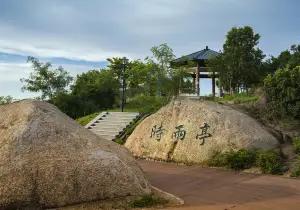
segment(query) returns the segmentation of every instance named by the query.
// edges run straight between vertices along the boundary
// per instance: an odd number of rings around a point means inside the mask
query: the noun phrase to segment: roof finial
[[[207,45],[206,48],[207,51],[209,49]]]

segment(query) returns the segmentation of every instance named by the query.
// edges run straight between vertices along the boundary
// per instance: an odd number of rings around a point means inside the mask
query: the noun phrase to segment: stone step
[[[120,130],[121,129],[123,129],[127,126],[123,125],[112,125],[114,126],[110,125],[98,124],[95,126],[94,125],[94,129],[99,129],[97,128],[106,129],[112,129],[112,128]]]
[[[100,123],[109,121],[114,122],[122,122],[120,123],[125,122],[129,122],[135,120],[133,119],[121,119],[117,118],[117,119],[106,118],[106,119],[99,120],[99,121],[95,123]]]
[[[116,137],[115,136],[105,135],[100,134],[96,133],[95,134],[97,135],[101,138],[111,141],[115,139]]]
[[[121,121],[123,122],[108,121],[103,121],[99,123],[97,123],[92,125],[92,127],[94,127],[101,124],[104,125],[110,126],[114,126],[118,125],[116,126],[120,125],[121,126],[126,125],[132,122],[130,121],[125,121],[127,122]]]
[[[135,112],[108,112],[109,115],[139,115],[139,113]]]
[[[137,119],[135,118],[118,118],[106,117],[108,118],[103,118],[99,120],[98,120],[95,122],[99,121],[97,122],[108,121],[131,121]]]
[[[98,129],[94,129],[94,131],[99,133],[100,132],[104,134],[104,133],[108,134],[117,135],[122,131],[114,130],[110,130]]]
[[[118,135],[118,133],[113,133],[100,131],[96,130],[93,130],[91,131],[99,135],[109,136],[114,137]]]
[[[123,132],[125,128],[129,125],[135,120],[136,120],[139,114],[140,113],[124,112],[102,112],[85,127],[87,128],[99,136],[103,138],[108,140],[112,140],[116,138],[119,134]]]

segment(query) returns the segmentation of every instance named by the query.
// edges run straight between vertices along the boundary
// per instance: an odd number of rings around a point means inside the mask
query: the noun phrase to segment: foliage
[[[191,81],[188,79],[186,78],[190,77],[190,74],[186,71],[185,67],[181,67],[177,68],[174,68],[171,77],[171,88],[170,93],[171,91],[172,95],[177,95],[181,92],[179,91],[184,91],[184,93],[193,93],[194,91],[194,87]]]
[[[156,83],[157,88],[156,89],[156,95],[159,96],[163,95],[169,91],[166,91],[165,87],[170,87],[170,81],[169,79],[172,73],[171,70],[170,66],[170,62],[175,58],[175,54],[174,56],[173,51],[166,43],[162,44],[158,45],[160,46],[155,46],[151,48],[151,51],[154,57],[157,62],[157,68],[155,69]],[[154,61],[151,62],[155,63]]]
[[[115,142],[121,145],[125,144],[125,140],[121,138],[117,137],[114,139],[114,143]]]
[[[167,97],[151,96],[142,95],[138,95],[129,100],[125,107],[128,109],[137,109],[137,111],[143,114],[145,114],[152,113],[156,111],[164,105],[169,101]]]
[[[111,72],[107,70],[91,70],[87,72],[77,75],[75,82],[71,87],[71,93],[61,93],[52,98],[51,102],[72,118],[76,119],[76,118],[80,117],[103,110],[108,109],[113,107],[116,101],[118,94],[118,82],[113,76]]]
[[[174,53],[173,55],[173,50],[165,43],[158,45],[151,48],[151,53],[152,51],[153,55],[158,62],[159,64],[159,66],[163,72],[163,73],[167,73],[170,74],[170,63],[175,57]]]
[[[269,59],[264,62],[264,69],[266,73],[274,73],[277,69],[281,69],[287,67],[291,69],[295,68],[295,67],[300,65],[300,45],[292,45],[289,50],[282,51],[278,57],[275,57],[273,56]]]
[[[152,207],[154,206],[166,204],[168,201],[166,199],[156,196],[155,196],[152,194],[148,195],[145,195],[140,198],[140,199],[134,201],[129,205],[133,208],[137,208]]]
[[[211,158],[208,162],[208,165],[213,166],[221,167],[225,167],[237,170],[246,169],[255,166],[259,167],[263,173],[277,174],[282,172],[283,164],[279,153],[272,150],[264,151],[266,150],[251,150],[241,149],[236,151],[232,150],[224,153],[216,152]]]
[[[264,88],[266,93],[268,104],[268,109],[272,112],[274,117],[280,118],[286,116],[290,116],[299,120],[300,116],[300,66],[291,69],[287,67],[282,69],[277,70],[274,75],[269,74],[264,80]]]
[[[259,166],[263,173],[276,174],[278,174],[282,173],[282,168],[283,166],[281,158],[279,153],[271,150],[267,150],[269,151],[259,151],[257,155],[257,159],[256,162],[257,166]]]
[[[240,150],[233,152],[228,152],[226,155],[227,166],[232,169],[238,170],[242,169],[246,169],[252,167],[255,163],[256,158],[256,154],[255,151],[251,150],[240,149]]]
[[[258,96],[253,95],[245,93],[237,93],[239,94],[227,95],[226,95],[222,98],[217,98],[216,100],[219,102],[233,102],[234,104],[247,103],[252,102],[256,102],[258,100]]]
[[[66,92],[66,89],[71,82],[73,78],[69,75],[70,74],[61,67],[56,68],[58,69],[51,69],[52,66],[50,62],[44,63],[40,62],[37,58],[32,57],[28,57],[27,61],[31,63],[34,71],[30,73],[29,78],[22,78],[21,81],[24,85],[21,90],[26,90],[32,92],[41,92],[41,99],[47,99],[45,98],[51,99],[60,93]]]
[[[211,166],[223,167],[222,166],[237,170],[246,169],[251,167],[255,165],[256,157],[256,151],[252,150],[249,150],[242,149],[235,151],[233,150],[223,153],[218,152],[213,155],[208,164]]]
[[[92,120],[100,114],[97,112],[95,113],[94,113],[87,115],[83,117],[77,118],[76,120],[80,125],[84,126],[86,125]]]
[[[295,150],[296,153],[300,154],[300,137],[295,137],[293,140],[293,146]]]
[[[218,151],[214,151],[213,155],[212,156],[208,161],[208,165],[210,166],[219,167],[226,167],[227,165],[227,159],[226,154],[228,153],[222,153]]]
[[[12,103],[13,99],[11,96],[0,96],[0,105]]]
[[[220,83],[223,89],[231,93],[235,92],[239,92],[240,88],[246,89],[246,90],[259,82],[261,77],[261,72],[262,60],[264,56],[261,50],[257,47],[259,40],[260,36],[259,34],[255,34],[252,28],[248,26],[244,26],[246,27],[238,28],[234,27],[227,33],[226,40],[223,46],[223,53],[210,61],[209,60],[208,66],[212,67],[211,71],[219,72]]]
[[[294,164],[291,170],[291,177],[299,177],[300,175],[300,157],[298,157],[298,158]]]
[[[143,62],[139,60],[135,60],[131,62],[129,67],[126,72],[127,77],[126,82],[128,87],[127,94],[128,97],[132,97],[139,94],[146,94],[152,96],[154,96],[158,91],[158,80],[159,70],[158,65],[153,62],[152,60],[148,59],[147,59]]]
[[[91,113],[97,112],[99,108],[98,108],[97,104],[95,104],[91,101],[86,101],[82,98],[79,96],[71,94],[65,93],[60,93],[49,101],[50,102],[56,106],[63,112],[74,119],[78,118],[79,117],[84,116]]]
[[[85,101],[92,103],[100,109],[111,108],[115,102],[116,98],[118,94],[118,81],[114,77],[111,71],[105,70],[92,70],[77,76],[75,83],[72,87],[72,94],[81,97]]]

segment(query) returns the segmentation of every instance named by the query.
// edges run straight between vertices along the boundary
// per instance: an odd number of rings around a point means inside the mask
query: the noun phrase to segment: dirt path
[[[185,205],[179,208],[172,209],[188,209],[211,210],[260,210],[300,210],[300,180],[286,178],[273,176],[267,176],[247,174],[241,174],[229,171],[219,169],[203,168],[196,166],[186,166],[169,163],[164,163],[141,160],[139,163],[147,175],[152,185],[178,196],[185,201]]]

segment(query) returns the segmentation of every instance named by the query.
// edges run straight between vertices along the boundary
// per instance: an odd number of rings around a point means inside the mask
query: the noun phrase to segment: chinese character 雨
[[[184,140],[186,133],[186,132],[183,128],[184,126],[182,125],[177,126],[175,128],[176,130],[173,134],[172,138],[175,138],[177,140]]]
[[[198,139],[202,141],[200,145],[203,145],[205,143],[205,139],[212,136],[209,132],[208,134],[208,128],[210,128],[210,126],[206,123],[204,123],[204,125],[200,127],[201,131],[202,132],[196,135],[196,139]]]

